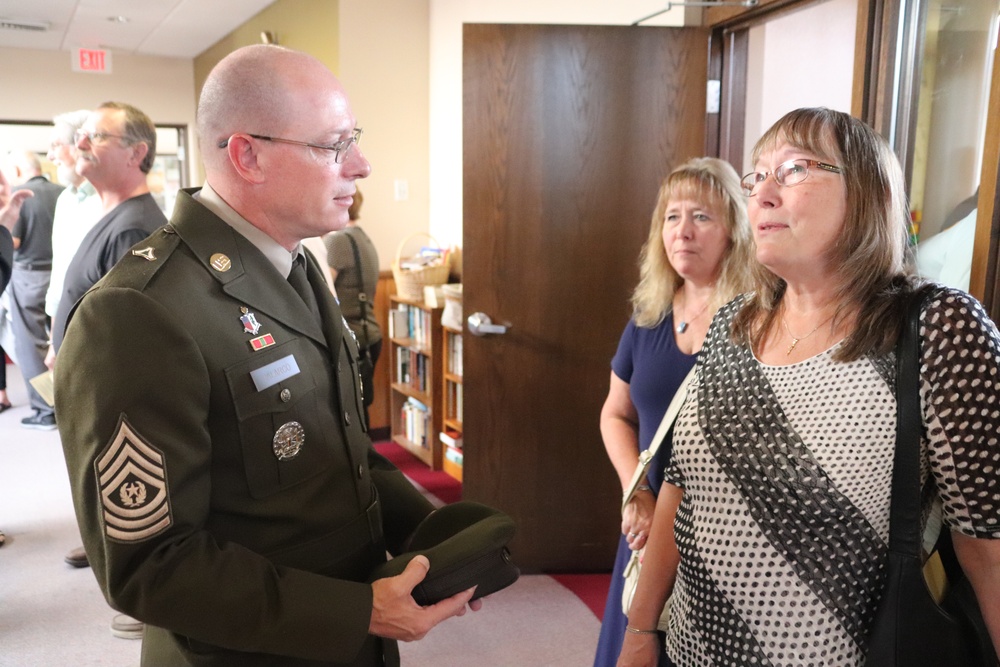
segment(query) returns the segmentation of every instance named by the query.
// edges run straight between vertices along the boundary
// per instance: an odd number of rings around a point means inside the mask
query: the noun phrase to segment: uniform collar
[[[248,221],[227,203],[206,181],[201,190],[192,196],[255,246],[274,266],[281,276],[287,278],[291,270],[293,261],[298,255],[303,254],[301,242],[291,254],[275,240]]]

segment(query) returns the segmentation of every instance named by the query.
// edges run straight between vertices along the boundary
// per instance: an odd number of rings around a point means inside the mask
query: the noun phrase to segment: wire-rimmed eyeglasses
[[[301,141],[248,133],[247,136],[260,140],[303,146],[330,152],[334,153],[334,160],[338,165],[344,162],[352,144],[358,144],[363,131],[362,128],[355,128],[352,132],[352,136],[347,139],[341,140],[329,145],[324,145]],[[218,142],[218,148],[226,148],[229,142],[228,138]]]
[[[843,173],[842,168],[835,165],[812,159],[799,158],[786,161],[777,167],[771,172],[752,172],[742,177],[741,186],[746,196],[754,196],[759,185],[765,181],[769,175],[773,173],[776,182],[780,185],[788,187],[796,185],[804,181],[808,176],[810,167],[816,167],[834,173]]]
[[[128,141],[128,137],[122,135],[118,135],[102,132],[90,131],[79,129],[74,134],[74,144],[78,143],[85,139],[89,140],[90,143],[96,145],[102,145],[112,138],[118,138],[124,141]]]

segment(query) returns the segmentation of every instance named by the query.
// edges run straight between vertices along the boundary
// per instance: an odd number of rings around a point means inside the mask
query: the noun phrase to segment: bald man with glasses
[[[360,132],[343,87],[324,65],[306,54],[275,46],[257,45],[236,50],[217,65],[203,86],[198,111],[198,133],[207,177],[203,188],[180,192],[170,224],[134,249],[75,309],[56,370],[57,406],[78,519],[95,574],[112,605],[145,622],[142,665],[398,665],[397,640],[417,640],[443,620],[480,606],[470,589],[431,606],[419,607],[410,593],[429,571],[426,557],[415,557],[401,575],[368,583],[369,574],[395,552],[434,507],[371,444],[364,421],[357,346],[326,283],[323,269],[301,241],[345,227],[358,180],[369,176],[371,167],[358,147]]]

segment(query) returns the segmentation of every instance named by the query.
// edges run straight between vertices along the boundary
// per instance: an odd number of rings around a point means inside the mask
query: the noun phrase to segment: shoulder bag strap
[[[920,445],[922,426],[919,391],[919,320],[926,290],[922,288],[913,294],[907,315],[907,321],[901,333],[896,350],[897,435],[894,456],[890,509],[890,550],[899,553],[919,557],[921,547],[920,524]]]
[[[363,336],[362,347],[363,351],[368,349],[369,341],[367,318],[368,296],[364,288],[363,276],[361,266],[361,262],[359,249],[355,240],[351,234],[346,231],[344,233],[347,237],[351,245],[354,258],[358,284],[358,297],[360,308]]]
[[[655,454],[670,430],[686,398],[688,386],[695,376],[696,362],[679,386],[671,401],[652,440],[648,449],[640,453],[638,464],[627,489],[623,496],[622,507],[623,511],[638,489],[644,482],[650,464]]]

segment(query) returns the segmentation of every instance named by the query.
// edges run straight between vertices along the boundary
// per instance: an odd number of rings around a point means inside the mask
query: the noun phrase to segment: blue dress
[[[638,327],[631,320],[626,327],[611,365],[615,375],[630,385],[630,396],[638,414],[640,452],[648,449],[665,412],[678,388],[696,362],[697,356],[683,353],[676,345],[673,316],[670,312],[659,325],[652,329]],[[627,619],[621,610],[624,568],[632,554],[624,536],[620,536],[618,549],[613,571],[594,663],[594,667],[614,667],[620,655]],[[648,478],[654,494],[658,494],[671,451],[670,440],[660,446],[649,469]],[[662,651],[663,637],[661,632],[661,667],[673,665]]]

